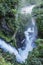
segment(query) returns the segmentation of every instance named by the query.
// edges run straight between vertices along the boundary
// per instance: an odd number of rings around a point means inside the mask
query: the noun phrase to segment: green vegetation
[[[17,5],[18,5],[18,0],[0,0],[0,38],[3,38],[6,42],[10,42],[11,41],[11,44],[12,46],[16,46],[16,41],[14,37],[14,40],[12,40],[13,34],[16,32],[17,29],[18,29],[17,24],[16,25],[17,21],[15,19],[16,18],[16,13],[17,13]],[[11,41],[12,40],[12,41]]]
[[[26,27],[31,24],[31,16],[29,14],[25,15],[27,14],[23,14],[19,13],[18,16],[18,21],[20,28],[18,29],[22,32],[26,30],[24,29],[28,28]],[[29,21],[30,21],[30,22],[29,23]]]
[[[5,60],[1,55],[0,58],[0,65],[13,65],[9,62],[5,62]]]
[[[43,38],[43,1],[41,4],[36,6],[33,10],[33,17],[35,17],[37,24],[38,30],[38,34],[40,38]]]
[[[18,10],[17,10],[19,7],[20,5],[20,7],[24,5],[21,4],[24,3],[20,0],[0,0],[0,38],[4,38],[3,39],[7,41],[5,42],[11,42],[9,41],[13,42],[11,44],[12,46],[16,46],[16,39],[14,38],[13,40],[12,38],[14,34],[17,35],[14,33],[18,33],[20,31],[22,38],[24,34],[23,35],[23,31],[27,28],[28,23],[30,26],[29,20],[31,22],[30,16],[31,17],[29,14],[26,16],[19,13],[18,15],[18,19],[17,21],[16,15],[18,12]],[[34,4],[34,3],[38,5],[33,9],[33,10],[32,14],[36,21],[38,29],[38,38],[35,43],[36,43],[36,45],[37,47],[33,49],[33,51],[29,53],[28,59],[27,59],[25,63],[21,64],[17,62],[16,61],[15,56],[12,54],[11,56],[8,52],[4,52],[1,48],[0,51],[0,65],[43,65],[43,0],[25,0],[26,2],[23,4],[30,5],[30,4]],[[26,4],[27,1],[28,3],[29,4]],[[25,22],[24,23],[24,21],[25,21]]]

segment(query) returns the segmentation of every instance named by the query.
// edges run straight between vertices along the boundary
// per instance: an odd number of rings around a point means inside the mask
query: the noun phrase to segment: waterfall
[[[33,46],[32,46],[36,38],[37,34],[37,29],[35,21],[35,20],[32,16],[32,25],[28,28],[27,29],[24,33],[26,38],[26,42],[25,40],[26,45],[25,50],[20,49],[22,48],[17,49],[19,50],[19,53],[23,60],[24,63],[26,59],[27,59],[29,51],[32,51],[33,50]],[[32,10],[35,6],[36,5],[30,5],[32,6],[27,6],[22,8],[21,10],[21,14],[28,14],[28,12],[31,16]],[[20,61],[18,57],[17,59],[18,63]],[[23,41],[24,41],[24,40],[23,39]]]
[[[26,38],[26,42],[25,40],[26,46],[24,50],[23,50],[20,48],[19,47],[17,52],[17,49],[14,47],[13,47],[5,42],[4,40],[0,39],[0,48],[4,50],[6,51],[4,52],[9,52],[10,54],[14,54],[16,56],[16,60],[21,63],[24,62],[25,62],[26,58],[27,59],[29,51],[32,51],[33,50],[33,46],[32,45],[34,42],[36,38],[37,33],[36,28],[35,21],[33,17],[32,18],[32,24],[29,28],[28,27],[26,31],[24,31],[25,36]],[[31,16],[32,10],[35,6],[36,5],[30,5],[32,6],[28,6],[21,8],[21,13],[24,14],[28,14],[28,12]]]

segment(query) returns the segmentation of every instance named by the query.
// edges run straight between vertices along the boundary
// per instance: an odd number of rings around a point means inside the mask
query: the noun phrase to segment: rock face
[[[23,32],[17,32],[16,37],[17,48],[21,48],[24,49],[22,48],[26,46],[25,41],[25,36]]]
[[[37,23],[38,31],[38,36],[41,38],[43,38],[43,3],[41,4],[40,5],[35,7],[33,10],[33,15],[35,18]]]
[[[8,27],[8,26],[6,21],[4,20],[3,19],[1,23],[0,21],[0,27],[1,31],[7,35],[8,35],[14,32]],[[8,34],[8,32],[9,32],[9,33]]]

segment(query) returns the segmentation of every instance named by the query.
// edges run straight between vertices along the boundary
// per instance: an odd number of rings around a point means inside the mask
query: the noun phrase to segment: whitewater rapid
[[[27,59],[29,51],[32,51],[33,49],[32,43],[33,44],[34,43],[37,33],[36,29],[34,28],[36,27],[34,18],[32,16],[32,26],[28,27],[30,28],[27,28],[26,32],[25,30],[24,32],[26,38],[26,42],[25,40],[26,46],[24,50],[23,50],[20,48],[19,47],[17,52],[17,49],[14,47],[13,47],[5,42],[4,40],[0,39],[0,48],[4,49],[6,51],[4,52],[9,52],[10,54],[14,54],[16,56],[16,60],[21,63],[24,62],[25,62],[26,58]],[[35,6],[36,5],[30,5],[32,6],[28,6],[21,8],[21,13],[24,14],[28,14],[28,12],[31,16],[32,10]]]

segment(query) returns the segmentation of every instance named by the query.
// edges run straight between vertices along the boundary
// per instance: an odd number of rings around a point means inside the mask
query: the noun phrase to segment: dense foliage
[[[33,10],[33,16],[35,17],[37,24],[38,30],[38,34],[40,38],[43,38],[43,1],[41,4],[36,6]]]
[[[17,26],[16,28],[15,15],[17,11],[16,12],[17,6],[17,4],[18,0],[17,1],[15,0],[0,0],[0,37],[4,38],[5,40],[9,42],[11,40],[12,36],[16,30]],[[10,34],[10,35],[9,36],[9,34]]]
[[[0,65],[13,65],[11,63],[5,62],[5,60],[1,55],[0,58]]]

